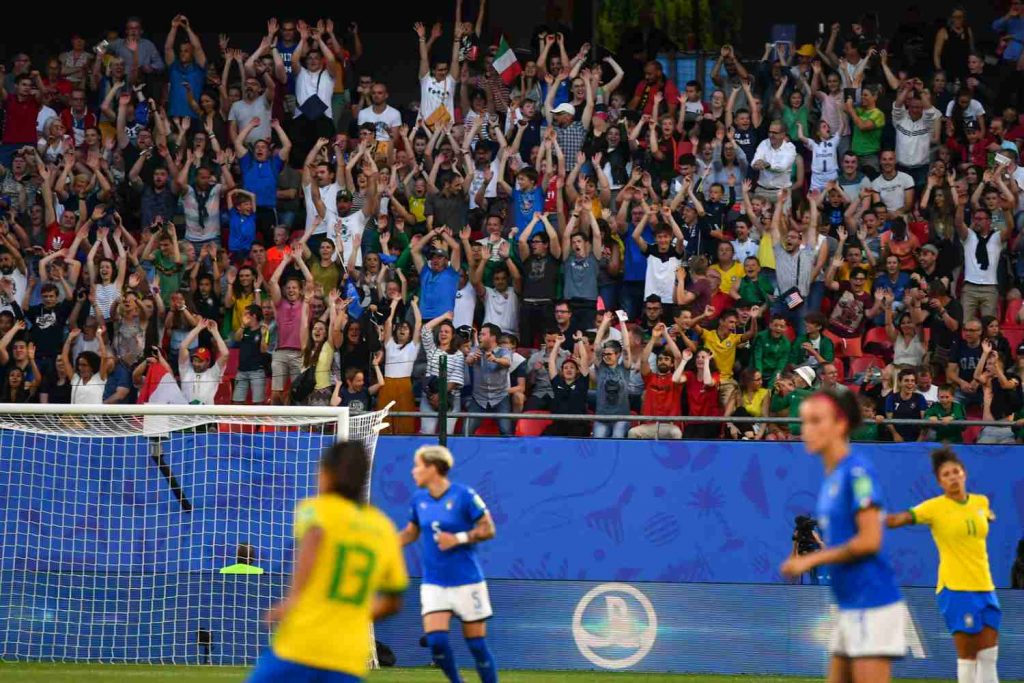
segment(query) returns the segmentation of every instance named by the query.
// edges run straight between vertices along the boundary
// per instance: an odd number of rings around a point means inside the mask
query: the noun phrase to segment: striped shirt
[[[894,103],[892,109],[892,120],[896,133],[896,143],[895,148],[897,164],[907,167],[919,166],[929,163],[930,156],[931,136],[935,123],[941,116],[940,111],[934,107],[925,110],[920,118],[915,121],[910,118],[905,107]]]
[[[465,357],[459,349],[453,353],[448,353],[439,349],[433,335],[433,330],[424,328],[421,334],[424,349],[427,360],[427,377],[437,377],[439,373],[439,359],[442,355],[447,356],[447,382],[461,387],[465,382]]]

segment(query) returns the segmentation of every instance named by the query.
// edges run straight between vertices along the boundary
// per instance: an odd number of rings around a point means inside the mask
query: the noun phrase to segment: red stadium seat
[[[796,337],[795,329],[791,325],[787,323],[786,329],[785,331],[785,335],[790,342],[795,341]]]
[[[965,427],[963,433],[963,443],[966,445],[974,444],[979,436],[981,431],[984,428],[977,426]]]
[[[232,380],[225,375],[222,380],[216,392],[214,402],[218,405],[228,405],[232,404],[233,384]]]
[[[1003,335],[1009,343],[1011,354],[1016,358],[1017,349],[1024,340],[1024,325],[1016,324],[1018,325],[1005,325],[1000,328]]]
[[[539,436],[553,422],[550,420],[528,419],[516,420],[515,436]],[[550,414],[550,411],[534,410],[532,411],[524,411],[524,414]]]
[[[501,434],[496,421],[488,418],[483,420],[472,435],[479,436],[496,436]]]
[[[893,346],[883,325],[879,327],[873,327],[866,332],[864,339],[864,344],[875,342],[887,347]]]
[[[1021,323],[1017,321],[1017,316],[1024,304],[1024,300],[1020,299],[1013,299],[1006,302],[1006,309],[1001,319],[1003,326],[1019,326]]]
[[[877,356],[871,354],[851,359],[850,364],[850,374],[855,375],[862,373],[871,367],[884,368],[885,364],[883,360]]]
[[[237,374],[240,356],[240,349],[234,348],[229,350],[229,354],[227,363],[223,375],[224,378],[233,379]]]

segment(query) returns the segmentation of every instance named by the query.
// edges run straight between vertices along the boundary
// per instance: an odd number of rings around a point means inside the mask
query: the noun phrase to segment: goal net
[[[297,501],[317,492],[317,461],[323,449],[337,440],[361,440],[371,457],[387,410],[350,417],[346,408],[302,408],[255,406],[37,406],[0,404],[0,659],[13,660],[245,665],[253,662],[270,637],[260,617],[284,593],[292,572],[292,518]]]

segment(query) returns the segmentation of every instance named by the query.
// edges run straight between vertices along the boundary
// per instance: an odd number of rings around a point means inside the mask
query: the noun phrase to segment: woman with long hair
[[[232,333],[241,327],[243,314],[248,307],[256,302],[256,287],[257,275],[255,269],[248,265],[244,265],[237,269],[228,268],[226,276],[227,284],[224,293],[224,307],[231,312],[231,329]]]
[[[1008,339],[1002,334],[999,319],[993,316],[982,316],[980,319],[982,326],[982,341],[988,341],[992,346],[994,351],[999,357],[1005,367],[1012,367],[1011,348]]]
[[[112,235],[113,241],[118,253],[116,262],[107,256],[99,260],[98,267],[96,255],[102,245],[105,254],[109,254],[110,248],[106,238],[111,237],[109,228],[99,228],[96,234],[96,239],[88,254],[86,264],[97,307],[104,320],[110,320],[113,303],[121,298],[127,271],[127,252],[117,232]]]
[[[33,403],[37,402],[36,393],[36,386],[32,383],[25,381],[25,372],[16,366],[9,370],[0,400],[5,403]]]
[[[950,283],[955,283],[963,263],[963,250],[955,229],[955,213],[957,209],[952,187],[947,182],[947,178],[933,172],[928,175],[926,186],[922,194],[920,205],[921,214],[928,221],[929,227],[928,243],[934,245],[939,251],[936,262],[936,272],[950,275]]]
[[[335,382],[332,373],[335,364],[336,346],[338,338],[337,329],[341,323],[341,318],[347,318],[339,295],[336,290],[331,292],[325,316],[315,317],[310,325],[312,289],[308,287],[301,312],[300,339],[303,350],[303,370],[315,366],[313,390],[304,403],[310,406],[325,406],[330,404]]]
[[[923,327],[915,322],[909,312],[902,312],[895,322],[892,305],[887,305],[884,312],[886,333],[888,338],[893,345],[893,367],[918,367],[922,366],[927,347]],[[893,369],[888,369],[891,373],[895,374]]]
[[[384,325],[382,340],[385,354],[384,377],[384,384],[378,395],[378,405],[382,407],[391,402],[395,403],[393,410],[403,412],[412,412],[416,409],[411,378],[416,359],[419,354],[422,326],[422,319],[418,304],[418,297],[414,296],[409,303],[414,317],[413,326],[404,320],[395,320],[400,301],[399,297],[389,300],[389,313]],[[415,419],[395,417],[389,419],[391,426],[383,433],[398,434],[413,434],[415,430]]]
[[[907,511],[889,514],[886,519],[887,527],[895,528],[917,524],[929,526],[939,555],[936,601],[953,639],[957,655],[957,683],[998,682],[997,665],[999,630],[1001,623],[1001,610],[990,571],[987,543],[991,523],[996,519],[985,495],[968,493],[966,466],[951,448],[945,447],[931,452],[932,470],[942,494],[924,501]]]
[[[932,62],[935,69],[944,71],[948,79],[965,81],[968,71],[967,64],[968,56],[975,50],[973,31],[965,22],[965,9],[961,6],[955,6],[952,11],[946,23],[937,30],[934,41]]]
[[[732,393],[725,406],[725,416],[744,417],[764,417],[769,415],[770,409],[770,391],[764,387],[762,373],[754,368],[748,367],[739,374],[739,390]],[[755,440],[762,440],[767,434],[766,424],[748,423],[741,424],[727,423],[727,430],[732,439]]]
[[[449,311],[425,324],[420,335],[427,360],[427,371],[423,381],[423,389],[420,402],[420,431],[421,435],[431,435],[437,432],[437,420],[436,415],[442,392],[447,394],[448,411],[458,413],[461,403],[461,390],[465,382],[465,357],[461,349],[461,340],[452,322],[453,313]],[[447,386],[441,386],[439,379],[440,359],[443,355],[447,361]],[[455,429],[456,419],[448,418],[447,430],[450,434]],[[434,335],[437,331],[436,342]]]
[[[905,632],[907,612],[891,566],[883,551],[884,500],[873,465],[867,457],[851,450],[850,435],[861,423],[861,412],[853,393],[817,392],[803,401],[799,409],[802,422],[801,435],[808,453],[822,457],[825,470],[816,515],[825,543],[824,549],[801,555],[794,553],[782,564],[780,571],[786,577],[795,578],[822,565],[832,565],[831,588],[839,608],[830,648],[831,658],[828,680],[852,683],[888,683],[891,679],[891,661],[906,654]]]

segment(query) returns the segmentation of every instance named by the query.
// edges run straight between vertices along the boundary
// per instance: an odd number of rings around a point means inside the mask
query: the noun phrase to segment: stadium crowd
[[[789,417],[814,386],[856,391],[867,421],[855,437],[866,440],[968,439],[1001,444],[1023,437],[1024,168],[1019,167],[1024,29],[1020,2],[990,27],[973,27],[962,8],[940,22],[932,47],[869,36],[862,24],[832,25],[815,44],[766,43],[759,59],[726,44],[714,57],[711,93],[698,81],[676,83],[657,58],[653,37],[617,58],[541,26],[528,41],[487,30],[484,6],[471,24],[457,5],[451,37],[440,24],[411,26],[408,51],[418,51],[419,100],[394,106],[387,84],[358,69],[364,46],[356,24],[341,30],[331,20],[268,20],[265,38],[243,51],[225,34],[210,54],[185,16],[174,17],[161,50],[134,17],[95,48],[73,35],[68,50],[39,65],[18,53],[2,76],[3,131],[0,149],[0,356],[3,402],[96,403],[174,402],[345,405],[357,412],[388,403],[422,417],[392,419],[392,433],[435,433],[442,392],[451,411],[593,413],[595,422],[552,422],[544,433],[595,437],[788,439],[800,430],[794,423],[644,424],[641,416]],[[933,419],[933,429],[884,424],[884,417]],[[969,415],[1006,424],[974,431],[955,424]],[[537,423],[500,419],[496,431],[508,435]],[[994,47],[980,53],[973,28]]]

